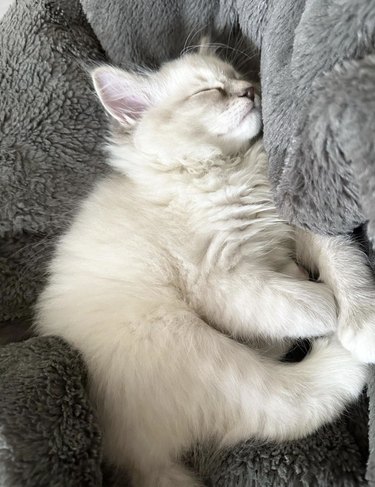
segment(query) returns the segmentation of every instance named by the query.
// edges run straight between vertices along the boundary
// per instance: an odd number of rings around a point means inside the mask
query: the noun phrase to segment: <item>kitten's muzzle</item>
[[[242,80],[232,80],[226,88],[228,95],[235,97],[239,97],[246,98],[253,102],[254,102],[256,93],[254,86],[250,83],[246,81]]]
[[[245,97],[249,98],[253,103],[255,99],[255,90],[253,86],[248,86],[250,87],[245,88],[243,91],[236,96],[243,97]]]

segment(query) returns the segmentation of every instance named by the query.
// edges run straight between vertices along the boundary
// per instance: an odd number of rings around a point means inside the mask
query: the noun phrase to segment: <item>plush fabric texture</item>
[[[30,308],[43,280],[44,264],[48,259],[54,238],[66,224],[79,199],[87,192],[97,175],[106,169],[101,145],[104,141],[106,118],[97,103],[83,64],[102,61],[104,57],[99,44],[79,8],[79,2],[68,1],[63,12],[57,2],[39,1],[20,1],[11,8],[0,23],[0,84],[1,88],[0,109],[1,124],[0,167],[0,200],[1,274],[0,293],[2,297],[0,322],[12,320],[24,321],[30,318]]]
[[[60,339],[54,337],[30,339],[26,342],[11,344],[1,349],[0,358],[0,402],[1,418],[0,441],[0,485],[5,486],[89,486],[101,485],[102,475],[100,466],[101,458],[101,436],[91,407],[85,394],[85,371],[83,363],[78,354]]]
[[[375,1],[325,0],[270,2],[263,0],[169,0],[131,0],[82,0],[83,8],[94,30],[89,26],[77,0],[19,0],[0,22],[0,343],[0,482],[1,486],[96,486],[114,484],[110,474],[102,482],[100,468],[100,439],[95,417],[85,393],[85,374],[79,355],[58,339],[33,338],[16,344],[5,344],[29,337],[33,302],[44,281],[44,274],[55,240],[68,223],[76,205],[105,170],[103,149],[107,120],[94,95],[84,67],[104,60],[126,67],[139,63],[153,67],[178,54],[187,45],[195,43],[206,29],[243,53],[225,49],[227,55],[234,52],[237,62],[255,75],[260,71],[263,92],[264,140],[270,156],[270,173],[276,200],[285,218],[323,233],[351,232],[369,218],[370,237],[375,237],[374,65]],[[338,421],[304,440],[284,445],[259,445],[251,441],[219,454],[204,444],[187,455],[187,461],[214,487],[320,486],[347,487],[366,485],[364,480],[368,455],[367,402],[363,399]],[[370,456],[367,475],[369,485],[375,485],[375,373],[369,383],[370,413]]]
[[[0,23],[0,312],[0,486],[31,487],[101,485],[101,441],[93,410],[85,393],[85,371],[79,356],[60,340],[40,338],[4,346],[8,342],[21,340],[30,335],[31,307],[43,282],[45,266],[50,256],[54,240],[64,227],[77,203],[90,187],[97,176],[105,171],[101,144],[104,140],[106,119],[95,98],[82,63],[103,61],[104,57],[101,47],[82,13],[78,2],[67,1],[62,12],[57,2],[42,1],[21,1],[12,6]]]

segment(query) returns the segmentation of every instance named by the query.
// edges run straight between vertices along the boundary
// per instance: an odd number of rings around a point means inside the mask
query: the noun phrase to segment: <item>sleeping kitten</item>
[[[62,237],[50,267],[49,283],[38,301],[37,325],[40,333],[61,336],[82,352],[90,373],[90,389],[104,433],[104,449],[107,460],[130,471],[134,487],[175,487],[203,485],[179,460],[180,454],[198,441],[215,438],[219,446],[227,446],[252,437],[279,441],[304,436],[336,417],[348,402],[358,397],[366,381],[366,362],[375,360],[375,293],[365,256],[343,237],[325,238],[292,227],[281,221],[273,204],[267,174],[267,159],[261,140],[255,140],[261,129],[260,100],[252,84],[242,79],[235,69],[202,47],[201,51],[167,63],[157,73],[133,74],[105,66],[96,69],[92,75],[101,102],[118,125],[110,147],[110,163],[116,170],[111,177],[99,183],[82,207],[69,231]],[[257,339],[282,343],[286,338],[332,335],[314,340],[311,353],[300,363],[286,364],[235,341]],[[296,264],[294,258],[307,269],[320,274],[321,282],[311,282]]]

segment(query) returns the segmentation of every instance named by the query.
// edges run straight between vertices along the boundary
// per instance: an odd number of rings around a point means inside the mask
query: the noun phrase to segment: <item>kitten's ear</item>
[[[198,53],[202,55],[208,55],[211,53],[212,55],[212,44],[209,35],[205,35],[200,39]]]
[[[122,124],[129,126],[134,124],[141,116],[144,111],[152,104],[151,95],[152,91],[148,79],[144,76],[126,72],[109,66],[103,66],[96,69],[91,73],[95,89],[104,107],[109,113],[113,117]]]

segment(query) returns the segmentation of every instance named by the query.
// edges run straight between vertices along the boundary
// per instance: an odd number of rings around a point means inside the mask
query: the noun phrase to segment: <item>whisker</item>
[[[244,51],[242,50],[237,49],[226,44],[218,42],[211,42],[213,43],[208,43],[208,46],[214,48],[225,48],[237,53],[238,53],[246,57],[246,58],[249,62],[259,55],[256,53],[252,54],[251,56]],[[190,46],[185,49],[184,54],[196,49],[198,49],[203,46],[201,45],[203,44],[195,44]]]
[[[207,29],[207,28],[209,24],[207,22],[205,25],[200,28],[196,28],[198,29],[194,32],[194,28],[192,28],[186,39],[184,43],[184,45],[180,53],[180,56],[184,53],[187,47],[189,47],[188,44],[190,41],[191,40],[197,37],[199,33]]]

